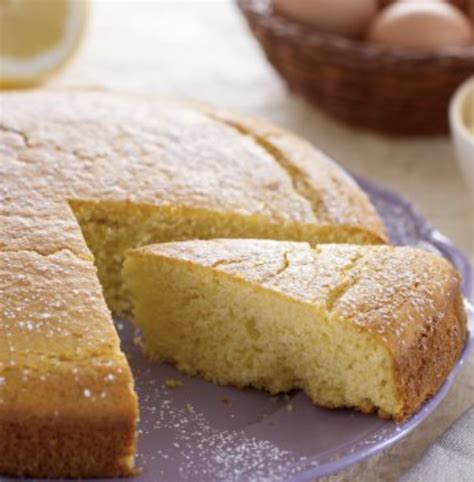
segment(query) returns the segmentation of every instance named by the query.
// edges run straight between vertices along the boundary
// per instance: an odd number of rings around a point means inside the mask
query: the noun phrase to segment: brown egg
[[[446,1],[456,6],[465,12],[468,10],[468,4],[470,0],[431,0],[434,1]],[[386,6],[400,0],[379,0],[379,4],[382,8]],[[418,0],[412,0],[415,1],[420,1]]]
[[[274,0],[275,9],[280,13],[292,19],[313,27],[319,31],[336,34],[352,38],[362,37],[376,14],[377,10],[377,0]]]
[[[373,42],[390,46],[409,48],[420,50],[433,50],[445,47],[460,46],[468,45],[472,40],[473,34],[471,25],[467,17],[458,9],[444,1],[424,0],[400,0],[385,8],[375,19],[369,31],[368,39]]]

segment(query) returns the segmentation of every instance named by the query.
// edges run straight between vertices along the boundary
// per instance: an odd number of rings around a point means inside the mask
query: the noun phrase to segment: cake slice
[[[418,409],[425,399],[436,392],[460,355],[466,336],[466,319],[458,274],[448,262],[428,252],[407,247],[336,245],[321,245],[314,249],[306,243],[259,240],[212,240],[170,243],[150,246],[130,251],[125,262],[123,274],[132,295],[136,324],[143,330],[145,351],[150,357],[175,363],[180,370],[222,384],[263,388],[274,394],[296,388],[302,388],[314,402],[325,407],[354,407],[364,412],[378,411],[379,415],[401,421]]]

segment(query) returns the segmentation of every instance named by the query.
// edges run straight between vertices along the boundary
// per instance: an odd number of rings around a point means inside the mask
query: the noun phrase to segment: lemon
[[[87,0],[0,0],[0,85],[6,87],[17,87],[33,85],[42,81],[60,68],[70,59],[80,42],[86,22],[88,10]]]

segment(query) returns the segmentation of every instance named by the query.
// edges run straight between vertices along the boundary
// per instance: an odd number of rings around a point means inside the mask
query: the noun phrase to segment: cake
[[[466,336],[466,318],[458,273],[446,260],[428,252],[408,247],[339,245],[329,244],[312,248],[308,243],[265,240],[235,240],[228,239],[166,243],[130,250],[123,270],[134,302],[134,319],[144,335],[145,352],[154,359],[172,362],[185,373],[201,376],[213,382],[241,387],[252,386],[267,390],[272,394],[297,389],[303,389],[314,403],[325,407],[354,407],[364,412],[377,411],[380,416],[402,421],[416,411],[425,400],[436,392],[460,355]]]
[[[57,477],[88,477],[132,475],[136,439],[137,403],[132,376],[113,327],[109,309],[123,313],[129,310],[129,296],[120,275],[125,251],[152,243],[200,238],[230,237],[284,239],[311,243],[340,242],[375,244],[387,242],[383,225],[369,200],[351,179],[326,156],[302,140],[266,124],[242,119],[203,107],[169,102],[148,97],[89,91],[14,91],[0,95],[0,474]]]

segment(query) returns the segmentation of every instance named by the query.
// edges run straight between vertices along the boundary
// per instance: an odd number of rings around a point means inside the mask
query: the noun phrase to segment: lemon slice
[[[86,21],[88,10],[88,6],[86,0],[0,0],[0,85],[8,87],[16,87],[32,85],[40,82],[56,71],[70,59],[80,42]]]

